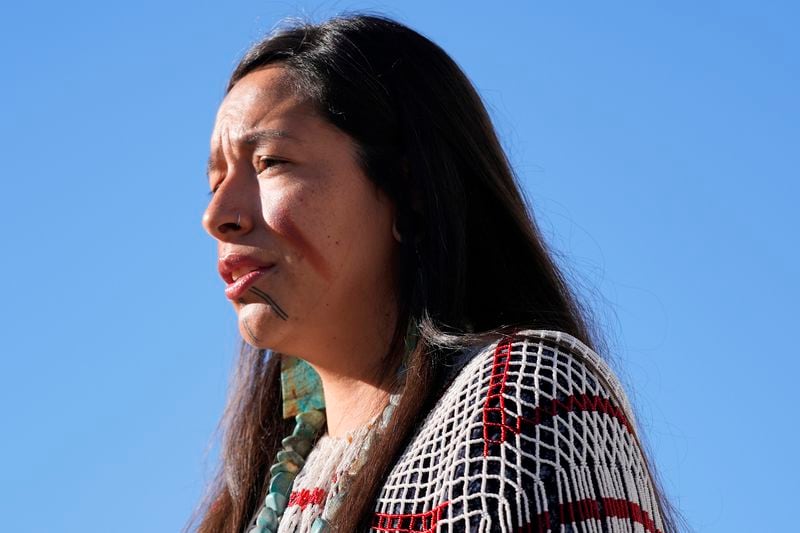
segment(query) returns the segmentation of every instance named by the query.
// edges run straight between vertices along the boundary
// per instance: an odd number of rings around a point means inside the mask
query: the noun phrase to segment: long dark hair
[[[408,357],[404,396],[384,435],[392,435],[370,449],[371,456],[353,484],[334,524],[338,531],[349,532],[368,528],[373,504],[384,478],[421,420],[442,392],[443,369],[449,357],[464,346],[496,338],[522,327],[565,331],[596,350],[596,341],[587,324],[586,315],[545,247],[479,95],[456,63],[436,44],[400,23],[380,16],[359,15],[334,18],[321,24],[296,24],[278,30],[249,50],[231,75],[228,91],[245,75],[267,65],[279,64],[287,69],[298,93],[309,99],[321,114],[356,142],[363,171],[392,199],[397,208],[398,228],[402,238],[397,286],[399,317],[384,368],[397,367],[409,326],[420,338]],[[201,533],[241,533],[258,510],[267,490],[269,467],[289,427],[280,414],[279,357],[243,345],[223,422],[224,436],[220,469],[202,506]],[[669,516],[665,503],[661,515]]]

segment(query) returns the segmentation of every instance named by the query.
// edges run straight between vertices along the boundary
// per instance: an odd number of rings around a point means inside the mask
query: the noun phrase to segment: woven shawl
[[[530,330],[464,354],[464,359],[453,370],[453,379],[392,468],[376,502],[371,531],[404,533],[463,532],[600,532],[663,533],[663,526],[642,452],[634,435],[636,424],[625,395],[615,376],[595,353],[575,338],[563,332]],[[314,517],[321,513],[338,471],[329,467],[330,458],[313,451],[305,468],[311,473],[326,464],[331,477],[307,475],[310,484],[294,486],[289,512],[304,519],[293,524],[297,531],[306,531]]]

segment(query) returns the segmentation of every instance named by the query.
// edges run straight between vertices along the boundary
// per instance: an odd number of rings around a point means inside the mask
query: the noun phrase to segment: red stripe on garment
[[[624,411],[608,398],[597,395],[581,394],[568,396],[562,400],[557,399],[545,400],[534,410],[532,418],[514,416],[506,411],[505,401],[506,385],[511,357],[512,340],[498,343],[495,349],[489,384],[483,410],[484,457],[490,455],[490,446],[505,442],[509,433],[519,434],[525,426],[535,426],[541,424],[544,419],[559,416],[565,416],[569,413],[598,412],[612,417],[625,427],[629,433],[634,434],[633,429]]]
[[[500,402],[504,407],[497,408],[484,406],[484,456],[489,455],[489,445],[505,442],[508,432],[518,434],[527,426],[535,426],[541,424],[545,419],[557,416],[565,416],[569,413],[598,412],[608,415],[618,421],[629,433],[634,434],[633,428],[623,410],[612,403],[610,399],[596,395],[581,394],[567,397],[562,401],[554,399],[545,402],[534,410],[533,418],[509,416],[505,411],[504,402]],[[489,431],[494,427],[501,427],[499,438],[492,438]],[[492,396],[487,396],[487,403]],[[496,413],[502,410],[502,415]]]
[[[550,530],[549,526],[550,522],[550,516],[549,512],[545,511],[536,516],[536,524],[529,523],[517,528],[514,533],[546,533]]]
[[[609,518],[627,519],[633,522],[641,524],[648,533],[663,533],[657,527],[653,518],[637,504],[628,500],[612,498],[602,498],[599,500],[587,499],[559,504],[558,509],[559,525],[575,524],[589,520],[603,520]],[[550,530],[550,513],[546,511],[538,514],[533,524],[529,524],[518,529],[518,533],[527,533],[535,531],[542,533]],[[602,503],[602,510],[599,508]]]
[[[512,346],[511,339],[504,342],[498,342],[495,350],[489,385],[483,411],[484,445],[484,456],[488,456],[490,445],[505,442],[507,431],[518,431],[508,423],[504,396]],[[491,429],[499,428],[500,432],[499,437],[495,438],[491,437]]]
[[[609,516],[614,516],[620,518],[629,518],[633,521],[642,524],[649,533],[661,533],[651,516],[636,503],[621,499],[605,498],[601,499],[604,507],[613,502],[613,506],[617,513],[613,515],[607,511],[605,514]]]
[[[312,489],[303,489],[291,492],[287,506],[298,506],[302,509],[309,505],[321,505],[324,503],[326,496],[326,491],[320,488],[316,488]]]
[[[545,402],[534,410],[534,419],[519,417],[514,431],[518,434],[523,423],[541,424],[543,417],[563,416],[571,412],[600,412],[617,420],[632,434],[634,433],[631,425],[623,410],[612,403],[611,399],[597,395],[580,394],[568,396],[563,400],[553,399]]]
[[[442,514],[449,502],[445,502],[431,510],[423,513],[411,514],[397,514],[375,513],[373,518],[372,529],[382,532],[403,533],[433,533]]]

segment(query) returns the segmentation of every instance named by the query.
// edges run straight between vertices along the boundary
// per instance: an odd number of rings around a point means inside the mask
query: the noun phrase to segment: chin
[[[274,314],[269,306],[258,304],[245,304],[238,309],[238,323],[240,333],[245,342],[256,348],[280,351],[280,337],[284,334],[283,320]]]

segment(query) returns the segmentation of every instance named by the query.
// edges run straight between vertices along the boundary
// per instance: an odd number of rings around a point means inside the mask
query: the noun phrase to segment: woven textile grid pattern
[[[562,332],[531,330],[464,354],[452,369],[449,385],[392,469],[376,503],[371,531],[406,533],[482,532],[594,532],[662,533],[663,527],[642,454],[632,432],[635,425],[625,394],[608,367],[594,352],[573,337]],[[287,510],[297,531],[306,531],[312,520],[324,510],[329,491],[335,491],[336,475],[319,477],[314,471],[334,472],[347,467],[352,452],[345,447],[336,451],[342,463],[333,468],[326,454],[312,452],[304,469],[306,475],[298,478]]]
[[[625,394],[606,364],[591,350],[569,334],[550,331],[524,331],[524,337],[499,342],[485,348],[466,364],[441,398],[391,472],[379,497],[372,530],[383,532],[609,532],[661,533],[663,526],[642,454],[631,431],[635,424]]]

